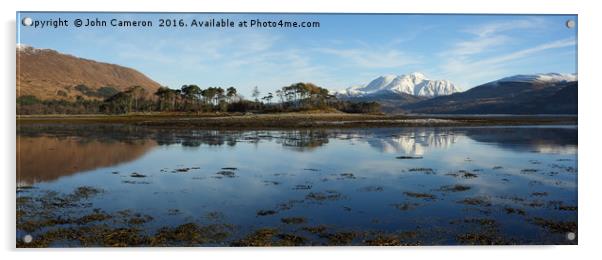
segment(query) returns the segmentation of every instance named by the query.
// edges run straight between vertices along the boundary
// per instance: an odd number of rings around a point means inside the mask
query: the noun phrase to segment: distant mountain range
[[[421,73],[412,73],[408,75],[394,76],[381,76],[364,86],[357,86],[334,92],[340,99],[356,101],[375,101],[380,103],[384,112],[395,113],[469,114],[577,114],[577,75],[553,73],[524,75],[517,75],[500,79],[475,87],[464,92],[460,92],[459,87],[447,80],[430,80]]]
[[[113,64],[104,63],[76,57],[49,49],[40,49],[22,45],[18,45],[16,50],[17,54],[17,96],[32,95],[44,100],[51,99],[74,100],[79,96],[88,99],[103,99],[112,95],[119,91],[124,91],[133,86],[143,86],[151,96],[161,85],[145,75],[133,69]]]

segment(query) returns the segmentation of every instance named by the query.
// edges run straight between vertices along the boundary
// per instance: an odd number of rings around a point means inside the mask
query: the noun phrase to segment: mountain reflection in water
[[[78,137],[51,137],[47,136],[33,137],[19,136],[17,139],[18,144],[17,157],[17,179],[20,184],[30,184],[38,182],[52,181],[62,176],[66,176],[85,171],[114,165],[135,160],[147,152],[153,147],[156,146],[156,142],[148,139],[128,142],[112,141],[91,140]]]
[[[302,238],[298,245],[337,244],[341,234],[353,234],[355,240],[348,240],[345,244],[362,245],[374,238],[390,245],[388,237],[403,244],[439,245],[446,244],[577,244],[566,239],[566,232],[577,232],[577,126],[444,127],[262,130],[244,131],[116,125],[57,125],[19,125],[18,132],[17,240],[29,234],[36,238],[64,234],[50,240],[49,246],[77,246],[79,241],[101,241],[129,229],[127,237],[148,237],[133,245],[147,246],[156,238],[174,237],[176,245],[236,245],[268,230],[276,230],[272,239]],[[220,241],[189,244],[180,240],[180,230],[192,230],[192,241],[200,234],[218,232]],[[87,232],[99,228],[110,228],[109,233]],[[206,229],[218,224],[233,228]],[[307,231],[322,227],[326,228],[316,233]]]
[[[225,146],[234,147],[239,142],[259,144],[264,143],[276,143],[289,150],[301,152],[311,152],[329,144],[331,139],[344,140],[351,142],[364,142],[379,152],[402,155],[423,156],[431,149],[446,149],[452,146],[461,138],[468,138],[484,145],[494,145],[500,148],[541,153],[574,154],[577,150],[577,142],[576,127],[486,127],[440,128],[427,127],[411,128],[347,129],[318,129],[296,130],[252,131],[199,130],[158,128],[112,125],[35,125],[20,127],[18,132],[17,173],[19,184],[53,181],[61,177],[98,168],[110,166],[135,160],[156,147],[178,144],[184,147],[215,146]]]
[[[549,153],[572,154],[577,153],[577,142],[576,127],[570,126],[551,127],[543,126],[535,126],[533,127],[476,127],[454,128],[412,128],[396,129],[392,131],[388,129],[384,131],[373,134],[368,141],[371,146],[383,152],[390,153],[400,153],[408,155],[424,155],[427,148],[445,149],[450,147],[457,142],[458,139],[466,137],[479,143],[485,144],[494,145],[500,148],[518,151],[528,151],[542,153]]]

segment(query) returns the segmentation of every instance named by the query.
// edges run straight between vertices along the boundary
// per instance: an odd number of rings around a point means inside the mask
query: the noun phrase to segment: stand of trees
[[[34,96],[29,95],[27,96],[22,96],[17,99],[16,113],[20,115],[37,114],[93,114],[102,113],[101,108],[105,102],[98,100],[88,100],[80,97],[75,100],[77,101],[57,100],[41,100]]]
[[[85,99],[79,95],[76,101],[56,100],[40,100],[33,96],[22,96],[17,99],[17,114],[77,114],[92,113],[125,114],[135,112],[191,112],[195,113],[214,112],[243,112],[266,113],[289,112],[323,109],[335,109],[350,113],[374,113],[380,111],[380,105],[375,102],[358,102],[340,101],[334,96],[329,94],[328,90],[311,83],[296,83],[277,90],[273,93],[269,92],[262,96],[260,92],[256,86],[252,92],[253,100],[247,100],[239,94],[236,88],[211,87],[203,89],[196,85],[184,85],[179,89],[173,89],[166,87],[161,87],[154,93],[148,93],[142,86],[135,86],[125,91],[116,93],[103,100],[95,100]]]

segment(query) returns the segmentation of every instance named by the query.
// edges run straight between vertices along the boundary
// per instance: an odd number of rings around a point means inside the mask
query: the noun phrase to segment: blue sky
[[[48,48],[80,57],[131,67],[144,73],[162,85],[177,88],[184,84],[197,84],[203,88],[211,86],[236,86],[244,96],[250,96],[251,89],[256,85],[264,93],[295,82],[312,82],[329,89],[341,89],[354,85],[365,84],[380,75],[422,72],[432,79],[447,79],[459,85],[464,90],[502,77],[520,74],[555,72],[577,73],[576,55],[577,35],[576,28],[568,29],[564,23],[569,19],[578,20],[574,15],[537,16],[533,15],[422,15],[266,14],[218,14],[44,13],[21,13],[21,18],[27,16],[34,20],[65,19],[70,21],[70,27],[52,28],[23,27],[18,21],[18,42],[38,48]],[[258,19],[265,21],[320,21],[320,28],[157,28],[158,18],[196,20],[228,18],[235,21]],[[153,28],[90,27],[73,27],[73,19],[97,18],[105,20],[116,19],[153,20]]]

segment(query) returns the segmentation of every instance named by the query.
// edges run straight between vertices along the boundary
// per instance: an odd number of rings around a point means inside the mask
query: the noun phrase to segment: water
[[[280,233],[293,234],[307,238],[303,244],[329,244],[331,236],[304,231],[303,227],[326,226],[329,234],[352,231],[356,234],[349,244],[364,244],[374,238],[394,235],[404,244],[516,243],[521,244],[574,244],[567,237],[568,232],[576,232],[577,208],[577,128],[573,126],[528,126],[514,127],[398,128],[256,131],[218,131],[138,127],[113,125],[35,125],[20,127],[18,135],[18,186],[35,188],[21,190],[17,196],[44,197],[51,191],[66,195],[83,186],[90,186],[104,191],[86,200],[88,207],[76,210],[57,209],[64,218],[82,216],[94,209],[111,214],[125,210],[152,216],[153,220],[137,226],[148,235],[164,227],[174,227],[186,223],[220,223],[232,226],[227,239],[210,245],[227,245],[263,228],[275,228]],[[294,224],[282,222],[289,217],[300,217],[303,223]],[[17,238],[31,233],[18,228]],[[49,246],[72,245],[58,240]],[[41,234],[54,227],[45,227],[35,231]],[[132,177],[133,172],[146,177]],[[120,226],[114,221],[108,221],[113,226]]]

